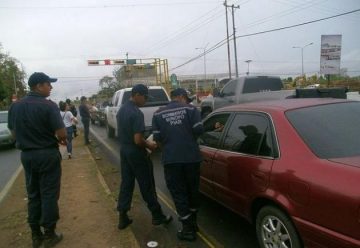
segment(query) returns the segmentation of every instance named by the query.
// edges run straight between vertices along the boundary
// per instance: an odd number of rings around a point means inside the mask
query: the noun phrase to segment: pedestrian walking
[[[89,135],[90,116],[90,113],[89,108],[87,104],[87,98],[84,96],[82,96],[80,100],[81,102],[79,109],[80,114],[82,123],[84,128],[84,135],[85,145],[86,145],[90,144]]]
[[[72,104],[70,99],[66,99],[66,103],[69,105],[69,109],[71,113],[72,113],[75,118],[77,117],[77,110],[75,106],[75,105]],[[73,134],[73,135],[75,139],[78,135],[77,132],[77,128],[76,124],[78,124],[74,122],[73,124],[72,122]]]
[[[143,134],[145,130],[144,116],[142,112],[139,108],[145,104],[148,96],[148,89],[145,85],[137,84],[132,88],[130,100],[121,107],[116,116],[117,120],[118,132],[120,143],[121,169],[121,182],[117,209],[119,212],[119,221],[118,228],[123,229],[133,222],[126,214],[130,209],[136,178],[143,198],[147,204],[148,209],[152,212],[152,225],[168,224],[172,220],[172,216],[165,216],[157,199],[155,187],[152,163],[147,153],[146,148],[152,150],[156,149],[156,143],[145,140]]]
[[[61,116],[65,126],[67,133],[67,141],[66,148],[67,146],[68,159],[71,159],[72,157],[72,149],[73,129],[73,123],[77,124],[77,120],[76,117],[74,117],[72,113],[69,109],[69,105],[65,102],[61,101],[59,102],[60,114]]]
[[[21,160],[25,173],[27,195],[28,197],[28,222],[31,229],[33,247],[37,248],[43,244],[45,248],[52,247],[62,240],[63,236],[55,232],[56,224],[59,218],[59,212],[58,201],[60,193],[61,175],[61,155],[59,151],[59,143],[66,146],[66,130],[57,105],[51,101],[46,99],[50,94],[52,88],[51,83],[58,81],[41,72],[35,72],[29,77],[28,84],[30,88],[30,92],[27,96],[11,105],[9,112],[8,123],[8,127],[11,131],[16,139],[16,147],[21,150]]]
[[[185,240],[192,241],[196,239],[196,233],[198,229],[196,218],[199,206],[199,189],[201,154],[197,141],[197,137],[204,131],[199,112],[195,106],[188,104],[191,100],[188,96],[186,90],[179,88],[171,92],[172,101],[166,106],[159,109],[154,113],[153,120],[153,138],[158,143],[162,150],[162,162],[164,166],[165,181],[173,199],[180,220],[182,224],[182,228],[178,231],[177,236],[180,240]]]

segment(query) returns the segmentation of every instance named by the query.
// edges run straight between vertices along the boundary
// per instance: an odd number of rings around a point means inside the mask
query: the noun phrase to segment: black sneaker
[[[152,220],[152,224],[156,226],[157,225],[165,224],[165,225],[169,223],[173,220],[172,216],[170,215],[164,216],[166,215],[162,214],[158,216],[153,216]]]
[[[133,222],[132,219],[130,219],[126,213],[120,213],[119,217],[119,221],[118,228],[119,229],[121,230],[126,228],[128,226]]]
[[[42,234],[36,235],[33,234],[32,237],[32,247],[35,248],[40,248],[43,242],[43,238],[44,239]]]
[[[55,233],[49,234],[51,235],[45,234],[43,244],[44,244],[44,248],[49,248],[53,247],[57,244],[63,239],[63,235],[61,233],[57,233],[53,232]]]

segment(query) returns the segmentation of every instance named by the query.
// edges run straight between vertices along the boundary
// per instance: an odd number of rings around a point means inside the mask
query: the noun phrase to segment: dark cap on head
[[[31,87],[36,85],[40,83],[41,83],[50,82],[48,83],[56,82],[57,80],[57,78],[50,78],[49,76],[42,72],[35,72],[29,77],[28,84]]]
[[[135,85],[134,85],[131,91],[133,95],[137,93],[141,95],[147,96],[148,94],[148,89],[145,85],[141,84],[137,84]]]
[[[176,89],[175,89],[170,93],[171,97],[184,96],[186,98],[187,102],[188,103],[192,102],[192,101],[191,97],[190,99],[186,90],[182,88],[178,88]]]
[[[80,99],[80,101],[85,101],[87,98],[84,96],[83,95]]]

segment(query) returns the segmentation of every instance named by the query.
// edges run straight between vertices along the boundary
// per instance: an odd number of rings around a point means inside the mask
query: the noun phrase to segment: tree
[[[20,98],[26,94],[26,85],[24,84],[25,72],[16,65],[19,61],[5,53],[4,54],[2,46],[0,43],[0,108],[5,109],[11,104],[11,99],[13,94],[17,95],[17,98]]]

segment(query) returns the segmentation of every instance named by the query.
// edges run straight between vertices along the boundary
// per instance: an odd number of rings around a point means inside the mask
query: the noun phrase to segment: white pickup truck
[[[144,113],[145,129],[145,138],[151,134],[153,113],[161,106],[163,106],[169,103],[170,99],[166,91],[163,87],[159,86],[149,86],[149,96],[145,105],[139,109]],[[111,104],[105,109],[106,118],[105,122],[106,124],[107,136],[111,138],[111,137],[118,136],[116,115],[122,105],[130,99],[131,95],[131,88],[126,88],[116,91],[113,96]]]

